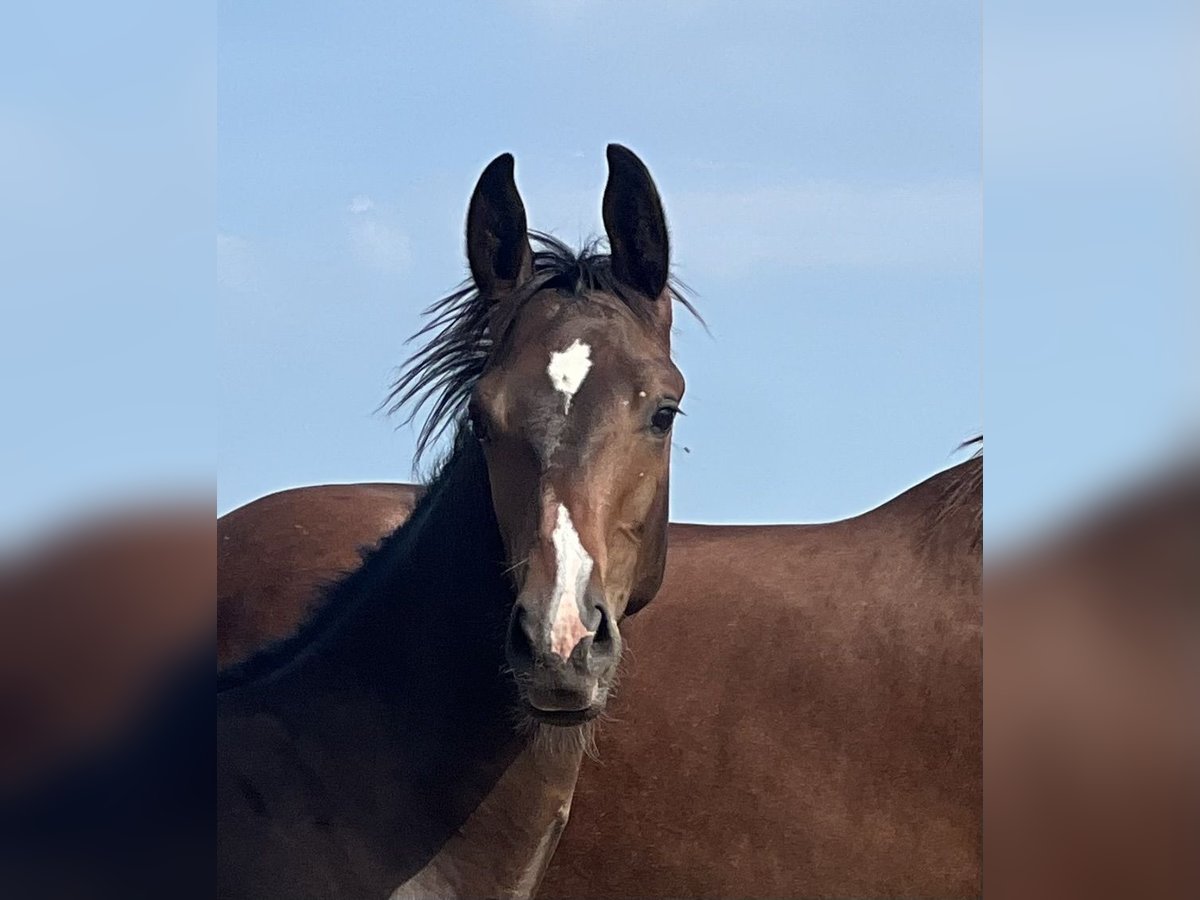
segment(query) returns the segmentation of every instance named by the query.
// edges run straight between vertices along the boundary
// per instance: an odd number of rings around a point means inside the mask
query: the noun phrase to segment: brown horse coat
[[[572,816],[542,887],[542,896],[654,896],[975,895],[980,890],[981,802],[980,460],[973,460],[933,477],[872,512],[843,522],[806,526],[671,526],[667,576],[657,599],[628,623],[630,653],[610,715],[598,730],[599,762],[585,764],[577,786]],[[394,528],[418,488],[374,485],[302,489],[259,500],[221,519],[220,659],[226,665],[296,628],[310,612],[316,596],[298,579],[281,592],[277,572],[300,570],[311,585],[354,565],[358,545],[369,545]],[[269,568],[259,568],[265,534],[272,537]]]

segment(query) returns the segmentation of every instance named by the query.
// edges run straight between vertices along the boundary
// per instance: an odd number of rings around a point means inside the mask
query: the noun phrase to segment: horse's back
[[[839,621],[843,626],[905,633],[908,646],[941,639],[929,633],[923,639],[915,632],[935,630],[945,637],[944,626],[953,625],[959,634],[976,643],[979,639],[981,582],[980,495],[976,478],[982,460],[973,460],[934,476],[876,508],[854,518],[815,525],[754,525],[744,526],[671,524],[667,577],[652,607],[660,610],[677,602],[701,605],[707,610],[737,611],[731,622],[747,622],[763,615],[778,613],[784,624],[798,615],[819,615],[826,631]],[[976,493],[959,496],[964,482],[975,483]],[[786,635],[791,627],[770,634]]]

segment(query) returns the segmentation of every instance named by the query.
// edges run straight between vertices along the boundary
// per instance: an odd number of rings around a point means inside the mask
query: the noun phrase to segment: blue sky
[[[106,503],[210,491],[219,461],[222,511],[280,486],[409,476],[412,433],[372,414],[421,308],[462,276],[462,223],[470,187],[488,158],[511,149],[534,223],[569,238],[597,229],[605,142],[625,140],[650,162],[668,204],[679,271],[696,289],[714,337],[683,320],[677,353],[690,385],[673,485],[676,516],[711,521],[820,520],[869,507],[951,461],[950,448],[980,423],[979,348],[982,342],[988,449],[986,527],[989,550],[1172,458],[1200,450],[1197,277],[1200,54],[1195,53],[1196,8],[1185,0],[986,0],[983,35],[983,342],[979,319],[980,21],[974,3],[740,3],[734,16],[717,4],[483,3],[424,10],[413,4],[221,5],[219,46],[212,6],[125,0],[103,5],[56,1],[12,8],[0,43],[0,294],[5,302],[0,354],[5,419],[0,539],[21,536]]]
[[[975,3],[750,3],[605,3],[579,2],[276,4],[223,3],[218,14],[218,383],[220,511],[289,485],[410,478],[413,431],[374,413],[423,307],[452,288],[465,272],[462,231],[467,199],[481,168],[499,152],[512,151],[532,225],[571,240],[599,232],[605,143],[621,141],[643,156],[660,185],[673,235],[675,271],[692,287],[712,334],[681,316],[675,354],[689,382],[673,471],[673,515],[682,521],[818,521],[859,513],[953,462],[955,446],[980,428],[980,22]]]
[[[0,282],[0,396],[4,425],[0,430],[0,544],[36,538],[41,531],[104,506],[211,492],[215,452],[214,327],[215,112],[214,13],[201,4],[165,4],[150,0],[94,4],[51,2],[7,8],[0,34]]]
[[[1143,3],[1009,0],[990,5],[984,39],[985,377],[988,448],[985,526],[989,551],[1072,517],[1110,494],[1200,450],[1199,269],[1200,189],[1194,162],[1200,158],[1200,56],[1195,52],[1200,14],[1187,0],[1147,0]]]

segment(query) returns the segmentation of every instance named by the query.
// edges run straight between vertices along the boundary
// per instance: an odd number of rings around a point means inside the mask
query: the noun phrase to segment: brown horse
[[[621,626],[631,650],[610,717],[598,731],[599,761],[584,764],[570,822],[541,889],[544,896],[964,896],[978,894],[981,833],[979,580],[981,460],[975,459],[942,473],[866,515],[829,525],[746,527],[671,525],[667,574],[656,602]],[[409,485],[303,488],[262,498],[221,519],[220,654],[224,665],[298,629],[321,595],[300,585],[286,592],[277,589],[302,562],[310,578],[336,579],[359,564],[359,550],[383,540],[420,490]],[[271,567],[259,567],[266,548],[251,536],[269,537]]]
[[[410,517],[357,570],[333,588],[326,603],[296,635],[221,674],[218,698],[218,883],[224,897],[529,896],[538,884],[566,819],[584,741],[582,726],[604,710],[622,652],[621,618],[656,595],[665,565],[670,432],[683,392],[683,379],[670,359],[671,302],[667,231],[659,197],[646,167],[627,149],[611,144],[603,210],[610,254],[588,248],[577,255],[549,237],[530,235],[507,153],[487,166],[469,202],[466,249],[473,282],[435,307],[428,346],[416,355],[395,390],[396,403],[433,401],[421,445],[448,426],[456,429],[452,452]]]

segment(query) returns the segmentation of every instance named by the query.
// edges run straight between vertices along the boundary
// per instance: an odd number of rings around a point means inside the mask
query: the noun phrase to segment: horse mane
[[[217,673],[217,693],[221,694],[271,681],[311,657],[325,644],[350,628],[362,608],[378,596],[388,596],[387,586],[402,580],[413,542],[436,505],[443,503],[455,503],[462,489],[462,482],[480,478],[485,465],[477,443],[467,430],[459,430],[452,446],[438,463],[438,468],[407,519],[373,546],[359,548],[360,565],[331,576],[320,585],[313,615],[293,634],[266,645],[245,659]],[[470,471],[456,473],[456,467]]]
[[[403,424],[411,424],[423,408],[429,409],[418,435],[414,462],[419,462],[423,455],[452,425],[461,426],[471,391],[485,370],[494,348],[501,343],[519,308],[540,291],[553,289],[581,301],[598,292],[615,297],[639,319],[649,320],[651,306],[614,276],[610,255],[601,239],[591,239],[577,252],[547,233],[531,231],[533,275],[502,302],[507,315],[494,317],[495,301],[482,295],[471,278],[423,311],[428,320],[406,343],[425,339],[422,347],[405,360],[382,406],[390,415],[410,407]],[[669,297],[704,322],[686,295],[687,287],[673,277],[668,284]]]

